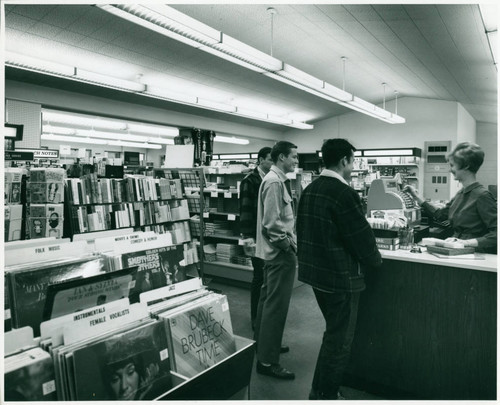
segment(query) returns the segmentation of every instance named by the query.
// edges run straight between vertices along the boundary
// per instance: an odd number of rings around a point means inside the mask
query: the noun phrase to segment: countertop
[[[485,271],[493,272],[497,272],[497,255],[489,254],[476,254],[477,257],[481,257],[483,259],[470,259],[460,258],[460,256],[451,256],[448,258],[443,258],[437,257],[427,252],[425,248],[421,246],[422,253],[412,253],[408,250],[400,250],[392,251],[379,249],[384,260],[396,260],[420,263],[434,265]]]

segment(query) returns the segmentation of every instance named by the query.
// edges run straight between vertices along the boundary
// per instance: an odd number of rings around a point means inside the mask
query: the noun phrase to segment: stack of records
[[[245,266],[252,266],[251,258],[247,256],[243,256],[239,255],[237,256],[232,256],[231,259],[230,257],[231,263],[240,265]]]
[[[53,362],[50,354],[39,347],[32,347],[18,353],[12,354],[4,359],[4,373],[5,401],[53,401],[57,400],[54,369]]]
[[[232,262],[231,258],[237,256],[244,256],[244,252],[242,246],[231,244],[218,243],[216,248],[217,260],[223,262],[228,263]]]
[[[214,220],[212,227],[213,225],[214,234],[218,235],[233,236],[233,234],[234,234],[232,229],[230,229],[229,224],[225,221],[220,221]]]
[[[172,388],[168,345],[165,328],[162,322],[146,317],[98,335],[53,348],[52,352],[56,374],[56,380],[59,400],[75,400],[79,401],[92,400],[151,400],[157,398]]]
[[[212,262],[217,260],[216,246],[213,244],[207,244],[203,246],[205,262]]]
[[[12,327],[17,328],[24,326],[31,326],[36,336],[40,336],[40,323],[42,322],[47,290],[50,284],[55,284],[74,279],[88,277],[104,272],[104,259],[92,256],[86,257],[54,260],[38,264],[35,266],[31,263],[14,266],[10,266],[5,269],[6,275],[6,282],[8,287],[9,303],[12,319]]]
[[[169,342],[171,369],[184,376],[190,378],[223,360],[232,354],[236,352],[236,348],[227,298],[226,296],[211,292],[186,304],[159,314],[159,318],[164,320]]]

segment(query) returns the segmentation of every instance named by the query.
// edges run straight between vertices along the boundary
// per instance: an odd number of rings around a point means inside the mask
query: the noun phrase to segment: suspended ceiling
[[[478,122],[497,123],[497,71],[492,58],[478,5],[413,5],[265,4],[247,5],[225,4],[177,4],[172,7],[245,43],[269,54],[291,65],[351,93],[367,101],[381,105],[384,98],[384,81],[386,101],[392,100],[396,89],[401,97],[415,97],[459,102]],[[87,69],[129,80],[139,80],[145,83],[160,83],[172,89],[222,102],[251,108],[264,105],[266,112],[291,117],[311,123],[349,112],[346,108],[291,87],[107,13],[96,6],[67,3],[58,5],[5,5],[5,49],[63,63],[67,61]],[[101,95],[107,97],[165,106],[176,110],[283,130],[288,128],[194,108],[146,99],[142,96],[119,93],[9,68],[6,72],[6,78]],[[272,6],[277,12],[271,31],[271,15],[265,10]],[[347,57],[344,73],[341,57]]]

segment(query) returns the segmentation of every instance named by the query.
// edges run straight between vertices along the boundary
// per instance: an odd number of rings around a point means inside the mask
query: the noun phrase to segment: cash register
[[[371,217],[373,212],[377,211],[396,210],[400,210],[407,219],[407,223],[411,225],[418,222],[420,219],[420,209],[418,209],[410,195],[406,192],[399,190],[397,179],[393,178],[382,178],[373,180],[368,193],[367,202],[367,216]]]

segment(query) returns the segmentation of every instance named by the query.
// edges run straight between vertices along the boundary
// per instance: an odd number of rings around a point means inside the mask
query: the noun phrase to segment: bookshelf
[[[247,283],[251,283],[253,270],[250,257],[246,256],[241,245],[239,245],[240,237],[239,216],[239,184],[248,173],[236,172],[227,172],[218,168],[208,168],[205,173],[207,185],[204,189],[205,211],[196,213],[203,218],[204,226],[204,250],[211,250],[212,254],[204,253],[204,270],[206,274]]]

